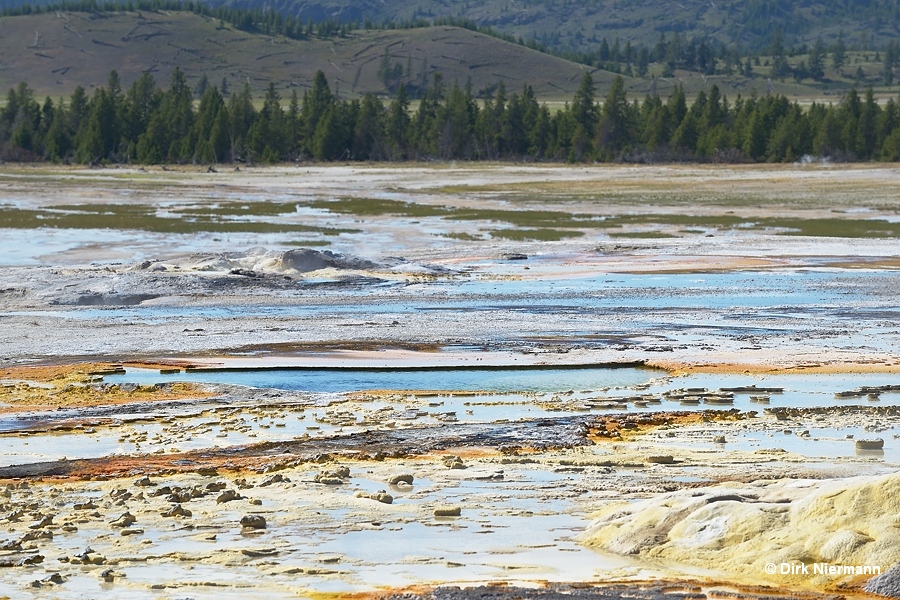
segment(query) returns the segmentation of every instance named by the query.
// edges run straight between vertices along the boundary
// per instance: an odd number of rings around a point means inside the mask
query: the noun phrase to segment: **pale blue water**
[[[143,385],[178,381],[243,385],[253,387],[312,392],[346,392],[375,389],[510,392],[555,394],[572,391],[570,398],[597,401],[634,397],[637,393],[658,396],[666,391],[688,388],[716,389],[749,386],[783,388],[783,393],[770,394],[770,403],[765,405],[750,402],[750,395],[761,395],[762,392],[736,392],[733,405],[682,405],[676,401],[667,400],[644,407],[635,407],[629,402],[629,409],[642,411],[715,409],[726,410],[731,407],[762,412],[765,407],[800,407],[866,405],[900,405],[900,391],[883,392],[878,400],[870,400],[865,396],[846,399],[835,398],[834,393],[866,386],[900,385],[900,374],[801,374],[771,375],[695,374],[683,377],[664,377],[665,371],[648,368],[602,368],[538,369],[397,369],[371,370],[348,368],[324,369],[200,370],[169,374],[149,369],[127,369],[125,374],[104,377],[106,383],[139,383]],[[493,415],[497,418],[521,418],[521,408],[507,409],[511,414]],[[447,406],[455,404],[454,399],[446,398]]]
[[[128,369],[126,374],[104,377],[106,383],[120,383],[129,382],[147,384],[176,381],[234,384],[256,387],[315,392],[344,392],[373,389],[486,391],[501,392],[548,392],[597,390],[610,387],[626,387],[642,384],[664,372],[652,369],[634,368],[611,368],[580,369],[534,369],[512,370],[490,369],[402,369],[380,370],[342,369],[289,369],[210,371],[194,371],[175,374],[161,374],[157,371],[144,369]]]
[[[133,306],[69,306],[29,311],[0,311],[0,315],[25,315],[152,324],[174,320],[223,319],[231,317],[296,318],[351,314],[391,314],[470,311],[485,312],[506,311],[536,315],[555,314],[594,316],[598,313],[640,317],[640,325],[652,328],[660,324],[649,316],[658,315],[659,322],[671,319],[665,312],[700,309],[720,311],[718,327],[734,326],[747,317],[764,317],[782,321],[811,319],[828,320],[836,323],[877,324],[897,320],[900,315],[893,290],[900,290],[900,271],[794,270],[732,272],[703,274],[599,274],[594,276],[558,279],[498,280],[466,277],[411,284],[384,282],[346,287],[335,281],[328,285],[298,281],[295,290],[274,301],[255,304],[204,303],[158,304],[151,302]]]

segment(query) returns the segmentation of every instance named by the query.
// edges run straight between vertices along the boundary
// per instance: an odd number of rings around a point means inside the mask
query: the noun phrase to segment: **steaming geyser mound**
[[[748,484],[724,484],[708,488],[678,491],[627,505],[617,505],[593,522],[581,540],[588,546],[620,554],[635,554],[716,569],[757,580],[761,578],[779,584],[830,587],[838,583],[864,583],[872,575],[822,573],[822,565],[877,566],[884,572],[900,559],[900,474],[831,480],[793,480],[761,481]],[[785,574],[783,564],[798,566]],[[775,574],[767,573],[766,567],[775,564]],[[806,565],[808,573],[803,573],[801,565]]]

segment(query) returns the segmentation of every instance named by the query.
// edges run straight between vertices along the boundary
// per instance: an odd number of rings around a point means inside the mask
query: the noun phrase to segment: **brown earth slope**
[[[105,84],[112,69],[117,70],[125,87],[145,72],[153,73],[158,84],[165,86],[176,65],[183,70],[192,86],[205,74],[216,86],[226,77],[231,90],[248,82],[257,93],[273,81],[285,97],[296,87],[300,93],[309,86],[316,71],[323,70],[334,88],[343,96],[357,96],[368,92],[388,93],[379,72],[387,52],[391,67],[403,72],[395,82],[402,80],[414,86],[430,83],[434,73],[440,72],[447,83],[471,84],[476,91],[503,80],[509,92],[519,91],[524,83],[531,84],[540,98],[570,100],[586,67],[462,28],[442,27],[393,31],[360,31],[343,38],[298,40],[241,31],[214,19],[182,12],[76,13],[54,13],[2,18],[0,22],[0,91],[26,80],[40,95],[67,95],[79,84],[88,88]],[[615,75],[604,70],[592,73],[599,90],[607,89]]]

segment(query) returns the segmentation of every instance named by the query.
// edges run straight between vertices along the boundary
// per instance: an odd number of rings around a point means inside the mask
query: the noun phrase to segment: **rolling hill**
[[[554,49],[592,50],[604,37],[611,45],[615,39],[638,46],[653,46],[664,33],[670,38],[676,33],[687,39],[694,37],[709,39],[755,52],[763,50],[776,32],[781,31],[788,47],[814,43],[820,34],[826,43],[833,42],[841,31],[848,44],[861,50],[881,48],[900,34],[900,5],[894,0],[801,0],[790,2],[774,0],[556,0],[381,0],[200,0],[210,7],[224,6],[247,9],[270,9],[285,15],[318,22],[330,19],[345,23],[370,21],[376,24],[448,17],[466,19],[504,34],[541,42]],[[0,9],[55,4],[61,0],[0,0]]]
[[[819,35],[831,42],[842,30],[849,42],[858,46],[881,47],[900,33],[900,6],[893,0],[800,0],[788,2],[780,0],[480,0],[312,0],[204,0],[211,6],[225,5],[246,8],[272,8],[285,14],[318,21],[329,18],[345,21],[374,21],[448,17],[464,18],[526,40],[537,39],[551,47],[583,50],[603,38],[652,47],[662,34],[707,38],[757,51],[767,45],[777,30],[783,32],[788,46],[814,42]]]
[[[23,80],[39,93],[54,96],[70,93],[78,84],[87,87],[105,84],[111,70],[117,70],[126,88],[145,71],[153,73],[158,83],[166,85],[172,69],[180,66],[193,86],[205,74],[214,85],[226,78],[232,90],[247,81],[257,93],[273,82],[282,90],[307,88],[317,70],[324,70],[334,89],[347,98],[370,92],[386,93],[401,81],[412,87],[427,85],[438,71],[446,83],[458,82],[479,90],[503,81],[510,91],[518,91],[524,82],[530,84],[540,98],[570,100],[587,67],[466,29],[454,27],[432,27],[420,29],[357,31],[344,38],[298,40],[245,32],[210,18],[186,12],[139,12],[103,13],[55,12],[3,18],[0,22],[0,88],[5,90]],[[598,89],[605,89],[615,76],[611,72],[592,70]]]
[[[465,28],[440,26],[400,29],[354,30],[343,36],[292,38],[242,30],[215,18],[185,11],[50,12],[0,18],[0,93],[24,81],[41,96],[69,95],[79,84],[89,89],[106,83],[111,70],[117,70],[125,88],[145,72],[152,73],[159,85],[166,86],[173,68],[180,67],[194,88],[205,75],[210,83],[220,85],[224,79],[232,90],[248,83],[258,98],[271,81],[286,99],[294,88],[300,94],[310,86],[316,70],[322,70],[340,97],[358,97],[369,92],[389,97],[404,82],[414,98],[439,72],[447,84],[471,85],[475,92],[491,89],[502,81],[509,92],[519,91],[523,84],[531,85],[541,102],[570,102],[585,71],[592,74],[598,95],[605,96],[615,74],[556,57]],[[739,73],[708,75],[679,69],[670,77],[661,73],[662,65],[652,65],[647,78],[624,77],[626,90],[632,98],[655,92],[664,97],[681,84],[690,97],[716,83],[728,96],[779,93],[795,98],[828,100],[845,92],[854,82],[850,75],[843,77],[829,68],[830,85],[768,78],[768,67],[757,67],[752,78]],[[879,70],[878,62],[863,62],[862,51],[849,57],[847,73],[862,66],[868,74]],[[893,94],[891,88],[879,88],[879,94]],[[800,56],[788,59],[793,63],[804,59]]]

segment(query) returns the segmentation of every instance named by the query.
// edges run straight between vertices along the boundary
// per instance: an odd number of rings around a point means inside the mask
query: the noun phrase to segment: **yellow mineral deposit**
[[[713,565],[747,582],[766,580],[773,584],[836,590],[841,584],[856,584],[884,571],[900,560],[900,474],[889,475],[857,477],[835,480],[797,480],[759,481],[748,484],[724,483],[716,486],[675,492],[637,502],[606,507],[606,514],[595,519],[581,539],[589,546],[620,554],[645,556],[704,567]],[[848,570],[845,566],[859,567],[866,570]]]

